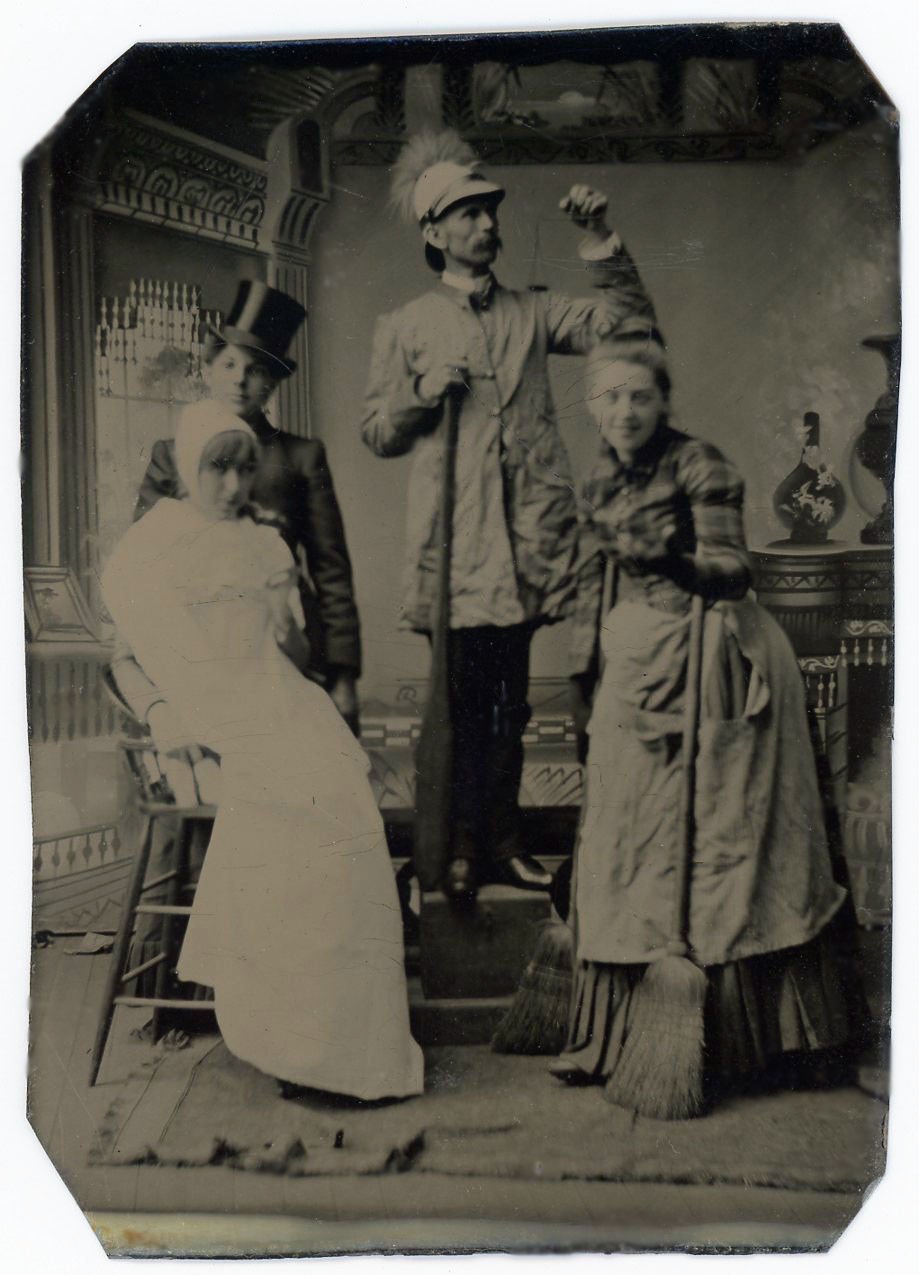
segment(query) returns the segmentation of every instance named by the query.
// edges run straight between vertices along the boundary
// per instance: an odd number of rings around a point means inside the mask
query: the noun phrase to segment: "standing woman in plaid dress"
[[[585,809],[578,847],[575,891],[577,945],[572,1020],[566,1050],[549,1070],[566,1083],[604,1083],[614,1071],[628,1033],[633,994],[647,965],[665,954],[671,926],[674,867],[680,846],[681,740],[691,597],[701,593],[705,607],[689,934],[690,956],[707,971],[706,1072],[710,1092],[762,1074],[780,1075],[779,1060],[837,1057],[849,1041],[851,1013],[834,947],[845,892],[833,879],[801,678],[791,646],[776,621],[748,595],[751,574],[742,521],[743,484],[734,466],[711,444],[677,431],[669,423],[670,378],[659,344],[634,340],[601,342],[589,356],[587,404],[600,436],[600,454],[582,495],[583,539],[572,661],[576,719],[588,735]],[[612,608],[603,615],[604,578],[612,563]]]

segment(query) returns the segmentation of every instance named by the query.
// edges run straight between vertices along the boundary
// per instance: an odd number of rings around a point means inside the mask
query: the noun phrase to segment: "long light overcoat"
[[[551,622],[564,616],[572,599],[577,543],[577,512],[570,464],[558,428],[548,380],[547,355],[585,353],[594,339],[636,319],[646,328],[654,319],[652,307],[628,252],[614,239],[604,257],[586,262],[597,290],[589,298],[573,299],[551,291],[513,291],[494,282],[482,300],[441,282],[433,290],[378,320],[362,428],[363,441],[378,455],[388,457],[415,452],[406,509],[406,553],[401,614],[402,627],[430,632],[436,592],[444,438],[442,406],[419,397],[419,382],[424,373],[440,363],[465,359],[469,374],[459,420],[451,573],[451,627],[502,626],[528,621]]]

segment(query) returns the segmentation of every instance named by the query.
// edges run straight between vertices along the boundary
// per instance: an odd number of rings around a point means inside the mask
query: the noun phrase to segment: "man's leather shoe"
[[[443,887],[444,893],[448,899],[463,900],[475,899],[477,889],[477,881],[474,861],[462,858],[453,860],[448,864]]]
[[[499,882],[521,889],[539,891],[550,890],[553,880],[552,876],[538,861],[527,855],[519,854],[499,861],[495,866],[495,879]]]

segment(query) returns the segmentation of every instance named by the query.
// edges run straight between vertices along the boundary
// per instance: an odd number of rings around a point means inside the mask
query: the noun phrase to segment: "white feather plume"
[[[476,164],[478,159],[470,145],[463,140],[455,130],[436,131],[428,129],[418,132],[409,139],[392,168],[390,202],[393,208],[408,221],[415,222],[413,195],[416,182],[423,172],[435,164],[447,161],[465,165]]]

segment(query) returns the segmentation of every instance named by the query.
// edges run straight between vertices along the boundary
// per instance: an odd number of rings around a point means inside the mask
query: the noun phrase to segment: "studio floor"
[[[734,1185],[675,1185],[649,1182],[545,1181],[389,1173],[370,1176],[288,1177],[212,1166],[191,1168],[162,1165],[91,1166],[88,1159],[106,1115],[138,1067],[148,1061],[154,1047],[133,1037],[124,1010],[99,1082],[93,1089],[88,1084],[90,1055],[108,956],[70,956],[77,941],[58,936],[50,947],[35,950],[33,964],[30,1117],[34,1130],[110,1254],[229,1255],[496,1249],[506,1251],[544,1248],[610,1250],[653,1248],[826,1248],[858,1213],[859,1193]],[[555,1084],[540,1068],[533,1070],[532,1084],[551,1096]]]

